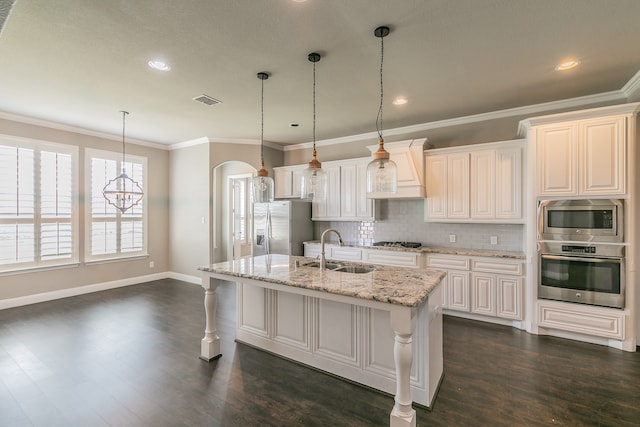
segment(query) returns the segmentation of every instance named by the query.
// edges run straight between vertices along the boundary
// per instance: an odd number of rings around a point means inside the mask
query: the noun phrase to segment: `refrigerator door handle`
[[[271,254],[270,253],[270,241],[272,232],[271,231],[271,213],[269,208],[267,205],[267,208],[265,218],[265,226],[264,230],[265,238],[264,236],[265,250],[267,255]]]

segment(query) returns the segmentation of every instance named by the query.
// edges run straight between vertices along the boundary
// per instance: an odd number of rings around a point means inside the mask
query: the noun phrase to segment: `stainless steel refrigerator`
[[[313,224],[311,220],[311,203],[299,200],[282,200],[269,203],[253,203],[253,256],[269,254],[302,255],[304,251],[303,242],[313,240]]]

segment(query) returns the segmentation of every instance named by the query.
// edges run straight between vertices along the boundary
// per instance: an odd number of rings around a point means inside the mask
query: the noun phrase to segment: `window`
[[[122,164],[122,153],[86,149],[86,185],[88,196],[86,206],[86,224],[85,229],[86,239],[85,252],[87,261],[93,261],[131,257],[147,255],[147,232],[146,228],[147,208],[146,195],[140,203],[122,213],[113,206],[107,203],[102,194],[103,189],[107,182],[119,175],[124,167],[128,176],[139,183],[141,187],[145,189],[147,163],[146,158],[130,155],[126,155],[126,162]]]
[[[78,263],[77,191],[78,147],[6,136],[0,136],[0,271],[9,271]]]

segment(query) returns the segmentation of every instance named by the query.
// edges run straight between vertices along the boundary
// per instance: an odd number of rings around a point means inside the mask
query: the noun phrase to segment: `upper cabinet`
[[[372,199],[389,199],[393,198],[398,199],[425,198],[424,162],[423,151],[426,138],[418,139],[387,143],[385,142],[384,147],[390,154],[390,159],[396,163],[397,167],[398,188],[396,193],[392,194],[386,193],[372,193],[367,196]],[[378,150],[378,145],[373,145],[366,147],[373,153]]]
[[[629,154],[629,134],[634,135],[635,115],[640,108],[638,103],[616,105],[538,117],[525,120],[520,123],[519,135],[526,133],[536,157],[534,164],[536,169],[532,175],[537,177],[536,196],[552,197],[607,196],[625,196],[630,189],[627,181]]]
[[[501,142],[443,149],[430,150],[425,153],[425,171],[427,195],[425,202],[425,221],[444,222],[482,222],[523,223],[522,206],[523,173],[522,160],[524,140],[514,140]]]
[[[618,195],[626,193],[625,178],[626,173],[625,160],[626,137],[625,139],[625,117],[614,116],[540,126],[536,129],[538,182],[537,193],[542,196]]]
[[[291,198],[300,197],[301,191],[302,172],[307,167],[306,163],[301,165],[279,167],[274,167],[274,194],[275,198]]]

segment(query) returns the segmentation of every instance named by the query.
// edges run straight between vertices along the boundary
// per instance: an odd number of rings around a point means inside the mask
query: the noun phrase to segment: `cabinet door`
[[[274,194],[275,198],[286,198],[292,196],[292,173],[290,169],[286,168],[274,168]]]
[[[326,211],[327,217],[334,218],[339,218],[341,213],[340,200],[341,185],[340,178],[340,166],[332,166],[327,168],[327,206]]]
[[[496,284],[496,277],[492,275],[479,274],[473,273],[471,282],[471,312],[479,314],[494,316],[496,315],[496,300],[495,296]]]
[[[366,170],[369,160],[361,162],[356,165],[356,215],[358,219],[374,219],[374,214],[373,207],[375,203],[373,199],[368,199],[366,196],[366,189],[367,185],[366,180]]]
[[[357,172],[356,165],[344,165],[340,167],[340,205],[341,217],[346,218],[357,218]]]
[[[600,195],[625,194],[625,176],[626,172],[625,161],[625,117],[606,117],[599,119],[587,120],[580,123],[579,130],[580,141],[579,146],[579,193],[586,195]]]
[[[543,126],[538,129],[536,134],[537,146],[538,190],[539,195],[557,196],[566,195],[578,195],[577,177],[576,124],[570,124]]]
[[[495,176],[496,182],[496,195],[495,218],[500,219],[522,219],[522,148],[512,148],[498,149],[496,152]]]
[[[302,177],[303,171],[307,168],[300,166],[291,170],[291,178],[292,182],[291,187],[291,197],[300,197],[301,193],[302,181]]]
[[[425,220],[436,219],[447,219],[447,155],[436,155],[434,156],[426,156],[425,161],[425,169],[427,197],[425,201],[426,207],[425,211],[426,215]]]
[[[522,278],[518,277],[501,276],[497,276],[497,316],[512,319],[521,320],[523,316],[522,309],[522,300],[523,296],[522,291]]]
[[[496,162],[494,150],[472,151],[470,155],[471,169],[470,189],[471,205],[471,218],[476,219],[493,219],[495,216],[495,201],[496,197],[495,184],[495,166]]]
[[[448,218],[453,219],[469,219],[469,153],[460,153],[458,154],[451,154],[447,156],[447,210]]]
[[[447,306],[449,309],[468,312],[470,310],[469,297],[469,272],[451,271],[450,269],[447,273],[447,291],[448,295],[447,302]]]

